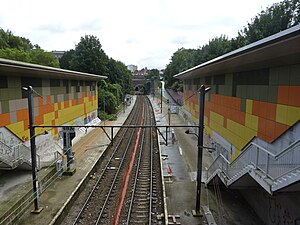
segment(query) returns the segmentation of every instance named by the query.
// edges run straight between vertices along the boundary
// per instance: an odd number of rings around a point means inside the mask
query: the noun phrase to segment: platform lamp
[[[32,86],[27,86],[29,87],[22,87],[23,91],[27,91],[28,103],[29,120],[30,140],[31,155],[32,167],[32,178],[33,184],[34,204],[34,210],[30,212],[37,214],[38,214],[44,209],[41,207],[39,207],[38,202],[38,197],[39,199],[38,192],[38,186],[37,167],[36,154],[35,135],[34,121],[33,108],[33,100],[32,95],[33,91]]]
[[[198,153],[197,172],[197,179],[196,198],[196,209],[192,210],[193,216],[203,216],[201,212],[200,206],[201,190],[201,184],[202,166],[202,162],[203,148],[204,148],[203,143],[203,139],[204,119],[204,112],[205,98],[205,94],[211,89],[210,87],[204,88],[206,87],[202,84],[199,90],[200,98],[199,97],[200,102],[199,107],[199,117],[198,138]]]

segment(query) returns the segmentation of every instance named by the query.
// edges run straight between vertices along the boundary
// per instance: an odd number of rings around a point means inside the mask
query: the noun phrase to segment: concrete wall
[[[280,148],[289,143],[291,135],[282,135],[292,127],[300,120],[300,64],[281,67],[269,68],[251,71],[239,71],[230,74],[216,75],[204,77],[198,79],[188,80],[184,80],[184,99],[189,99],[184,101],[184,108],[191,113],[191,117],[193,121],[197,122],[199,113],[199,105],[198,94],[195,93],[202,83],[213,88],[207,93],[205,105],[205,130],[214,143],[227,143],[223,147],[227,149],[229,158],[233,159],[238,156],[245,145],[256,137],[275,152],[280,152]],[[300,139],[300,134],[294,132],[292,136],[295,139]],[[277,143],[276,148],[272,148],[273,143]]]
[[[239,190],[240,192],[246,200],[252,207],[256,212],[259,217],[263,220],[265,224],[270,225],[300,225],[300,215],[299,206],[300,198],[299,193],[295,192],[291,192],[279,193],[273,196],[271,196],[262,189],[248,189],[246,190]]]

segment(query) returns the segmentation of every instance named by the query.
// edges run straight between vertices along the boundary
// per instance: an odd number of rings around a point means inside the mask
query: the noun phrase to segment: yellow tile
[[[58,109],[58,103],[54,103],[54,110],[57,111]]]
[[[290,126],[294,124],[298,121],[299,121],[300,117],[300,107],[298,107],[288,106],[287,109],[287,125],[291,125]]]
[[[210,111],[210,116],[211,120],[216,122],[223,126],[225,125],[223,125],[224,119],[224,117],[223,116],[212,111]]]
[[[252,110],[253,100],[251,100],[247,99],[246,102],[246,112],[250,114],[252,114]]]
[[[287,105],[283,105],[277,104],[276,111],[276,122],[277,122],[288,125],[287,120],[287,110],[288,106]]]
[[[44,120],[44,124],[49,124],[50,122],[52,126],[52,120],[56,119],[55,118],[55,113],[53,112],[48,113],[43,115]]]
[[[250,114],[246,113],[245,122],[245,126],[250,128],[251,129],[255,130],[253,131],[258,131],[258,117]]]

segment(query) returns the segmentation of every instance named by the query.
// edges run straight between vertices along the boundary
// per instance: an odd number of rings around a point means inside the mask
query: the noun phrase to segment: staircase
[[[1,141],[0,142],[0,170],[12,170],[17,168],[21,169],[30,170],[31,168],[31,153],[30,149],[23,144],[22,143],[16,146],[12,147],[8,146],[8,145]],[[40,162],[38,154],[37,156],[38,161],[37,159],[38,168],[40,168]]]
[[[221,154],[217,157],[207,170],[206,180],[205,183],[209,184],[214,177],[218,176],[227,187],[233,187],[246,186],[257,183],[269,193],[272,194],[277,191],[287,188],[291,188],[292,185],[300,181],[300,138],[278,154],[274,154],[253,142],[247,145],[241,154],[233,161],[231,163]]]

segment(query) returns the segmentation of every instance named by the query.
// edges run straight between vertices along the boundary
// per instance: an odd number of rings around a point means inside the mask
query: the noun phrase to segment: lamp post
[[[32,96],[33,90],[31,86],[27,86],[29,87],[22,87],[23,90],[27,91],[28,101],[29,120],[30,140],[31,155],[32,167],[32,178],[33,184],[34,204],[34,210],[31,212],[37,214],[41,212],[44,208],[39,208],[38,201],[38,186],[37,167],[36,154],[35,135],[35,129],[33,126],[34,121],[33,108],[33,100]]]
[[[161,93],[160,100],[161,106],[160,104],[161,110],[161,114],[162,112],[162,94],[163,84],[162,80],[164,79],[160,79],[161,83]]]
[[[203,138],[204,118],[204,113],[205,97],[205,93],[209,91],[211,89],[210,87],[204,88],[206,87],[202,84],[199,91],[200,95],[199,101],[200,99],[199,110],[199,118],[198,137],[198,152],[197,171],[197,179],[196,198],[196,208],[193,212],[193,216],[202,216],[200,208],[201,187],[202,164],[203,144]]]

